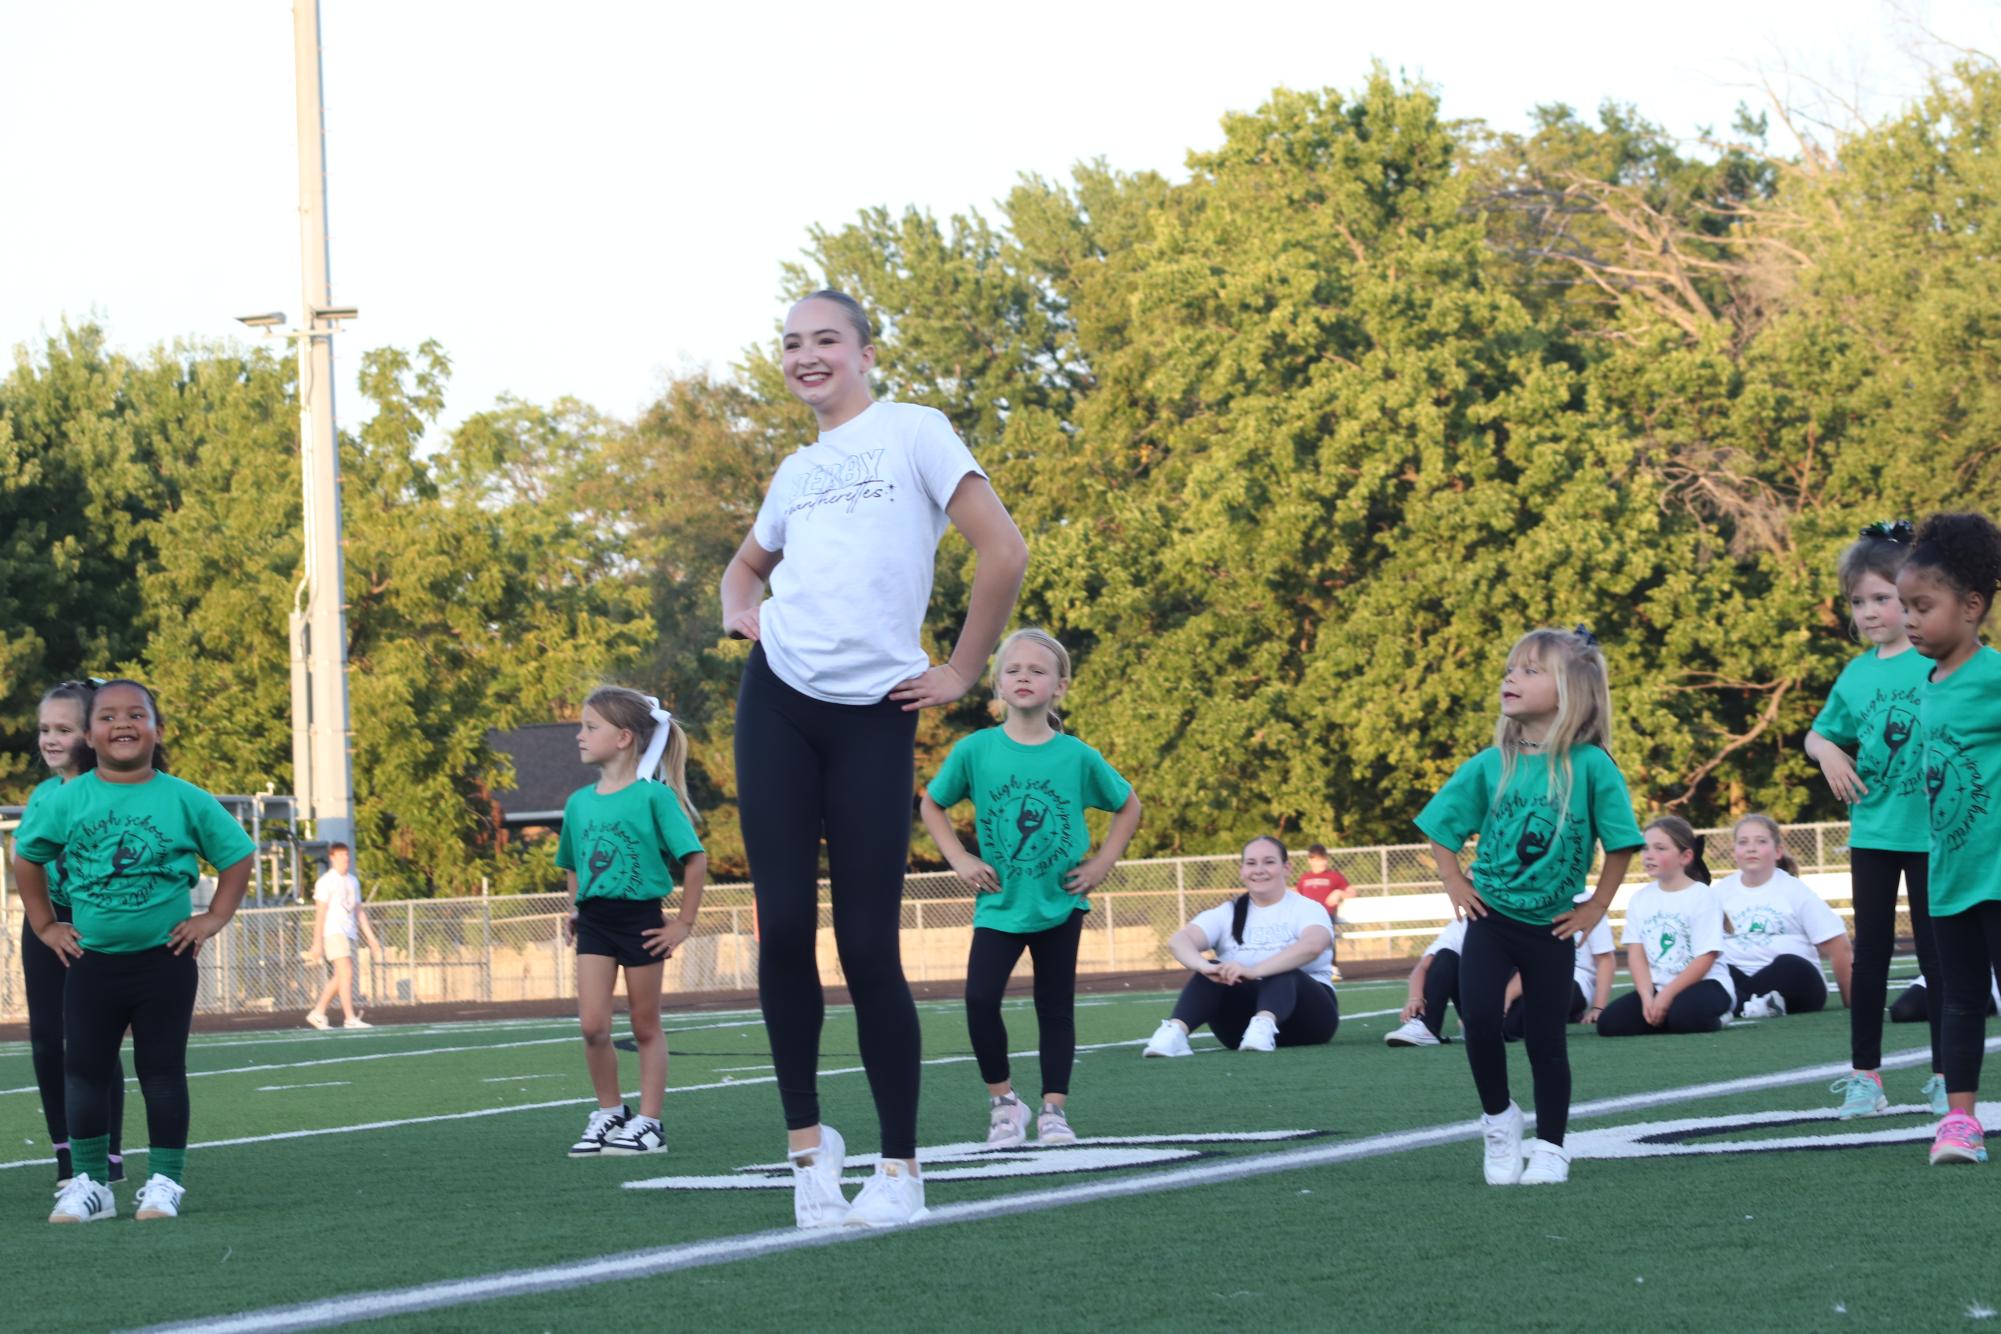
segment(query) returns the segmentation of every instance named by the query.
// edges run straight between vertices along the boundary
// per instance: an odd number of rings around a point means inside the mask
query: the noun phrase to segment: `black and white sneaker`
[[[663,1126],[657,1119],[640,1115],[632,1118],[604,1138],[601,1152],[606,1156],[633,1156],[667,1150]]]
[[[629,1106],[623,1104],[616,1108],[597,1108],[590,1113],[583,1136],[569,1148],[568,1155],[573,1158],[599,1156],[604,1150],[607,1138],[630,1121],[633,1114]]]

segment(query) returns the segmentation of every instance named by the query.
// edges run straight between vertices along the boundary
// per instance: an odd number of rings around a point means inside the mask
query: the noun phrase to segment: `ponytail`
[[[1251,901],[1250,893],[1247,891],[1238,895],[1232,900],[1231,915],[1230,938],[1242,943]]]

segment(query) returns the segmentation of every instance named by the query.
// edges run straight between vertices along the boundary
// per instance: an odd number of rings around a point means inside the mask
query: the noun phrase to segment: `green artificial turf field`
[[[1168,996],[1082,997],[1071,1119],[1085,1142],[1074,1148],[984,1153],[985,1104],[956,1003],[927,1004],[922,1144],[962,1149],[928,1165],[930,1225],[891,1234],[793,1232],[788,1190],[737,1186],[782,1159],[784,1136],[756,1015],[670,1014],[669,1154],[578,1162],[564,1156],[590,1102],[573,1025],[562,1021],[198,1035],[190,1056],[195,1118],[183,1218],[140,1225],[129,1218],[133,1186],[119,1187],[119,1219],[79,1228],[47,1225],[52,1172],[24,1044],[0,1046],[0,1189],[6,1329],[103,1329],[236,1319],[217,1328],[307,1328],[365,1318],[402,1330],[1091,1328],[1263,1327],[1774,1330],[1979,1328],[2001,1302],[2001,1166],[1928,1169],[1929,1117],[1917,1113],[1921,1026],[1888,1027],[1889,1093],[1910,1112],[1840,1125],[1826,1086],[1846,1061],[1845,1011],[1738,1025],[1713,1036],[1609,1041],[1573,1027],[1573,1180],[1563,1187],[1502,1190],[1483,1185],[1462,1049],[1386,1049],[1403,984],[1344,985],[1344,1026],[1330,1047],[1231,1053],[1200,1037],[1195,1059],[1143,1062],[1136,1049],[1170,1007]],[[874,1147],[873,1116],[847,1011],[830,1012],[824,1043],[823,1106],[858,1158]],[[1013,1048],[1033,1051],[1033,1012],[1020,1000],[1008,1008]],[[137,1087],[127,1103],[131,1144],[145,1143]],[[1527,1061],[1515,1047],[1516,1097],[1528,1105]],[[1899,1139],[1831,1147],[1814,1141],[1843,1134]],[[1021,1056],[1015,1076],[1032,1093],[1034,1057]],[[666,1188],[622,1188],[663,1178],[694,1179]]]

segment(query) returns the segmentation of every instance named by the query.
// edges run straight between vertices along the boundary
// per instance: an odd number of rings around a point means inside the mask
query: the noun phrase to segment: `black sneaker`
[[[122,1156],[113,1156],[109,1159],[107,1184],[114,1184],[123,1183],[126,1179],[126,1175]]]
[[[568,1151],[570,1157],[575,1158],[597,1156],[603,1152],[607,1138],[631,1120],[633,1115],[629,1106],[622,1105],[617,1108],[597,1108],[591,1112],[583,1135]]]
[[[67,1147],[62,1147],[55,1150],[57,1169],[57,1178],[56,1187],[58,1191],[66,1187],[74,1174],[71,1150]]]
[[[604,1138],[601,1152],[606,1156],[632,1156],[656,1152],[665,1152],[667,1148],[661,1123],[651,1117],[635,1116]]]

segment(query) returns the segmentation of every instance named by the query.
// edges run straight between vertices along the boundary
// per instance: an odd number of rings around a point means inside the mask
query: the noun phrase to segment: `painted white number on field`
[[[1570,1132],[1565,1142],[1574,1160],[1753,1153],[1876,1146],[1930,1142],[1936,1127],[1927,1105],[1914,1104],[1891,1107],[1884,1117],[1922,1116],[1923,1120],[1867,1129],[1849,1129],[1863,1123],[1838,1121],[1835,1110],[1827,1108],[1665,1120]],[[2001,1114],[2001,1102],[1981,1102],[1976,1111],[1983,1124],[1994,1125]]]
[[[1204,1146],[1295,1141],[1320,1137],[1328,1132],[1316,1130],[1279,1130],[1259,1132],[1080,1138],[1074,1145],[1044,1148],[1032,1144],[1010,1150],[989,1150],[982,1142],[967,1142],[920,1148],[918,1154],[927,1181],[982,1180],[1100,1172],[1178,1162],[1205,1156]],[[683,1190],[789,1189],[792,1177],[787,1163],[750,1164],[730,1174],[710,1176],[670,1176],[624,1182],[626,1189]],[[847,1184],[858,1185],[872,1173],[880,1155],[870,1154],[849,1157]]]

